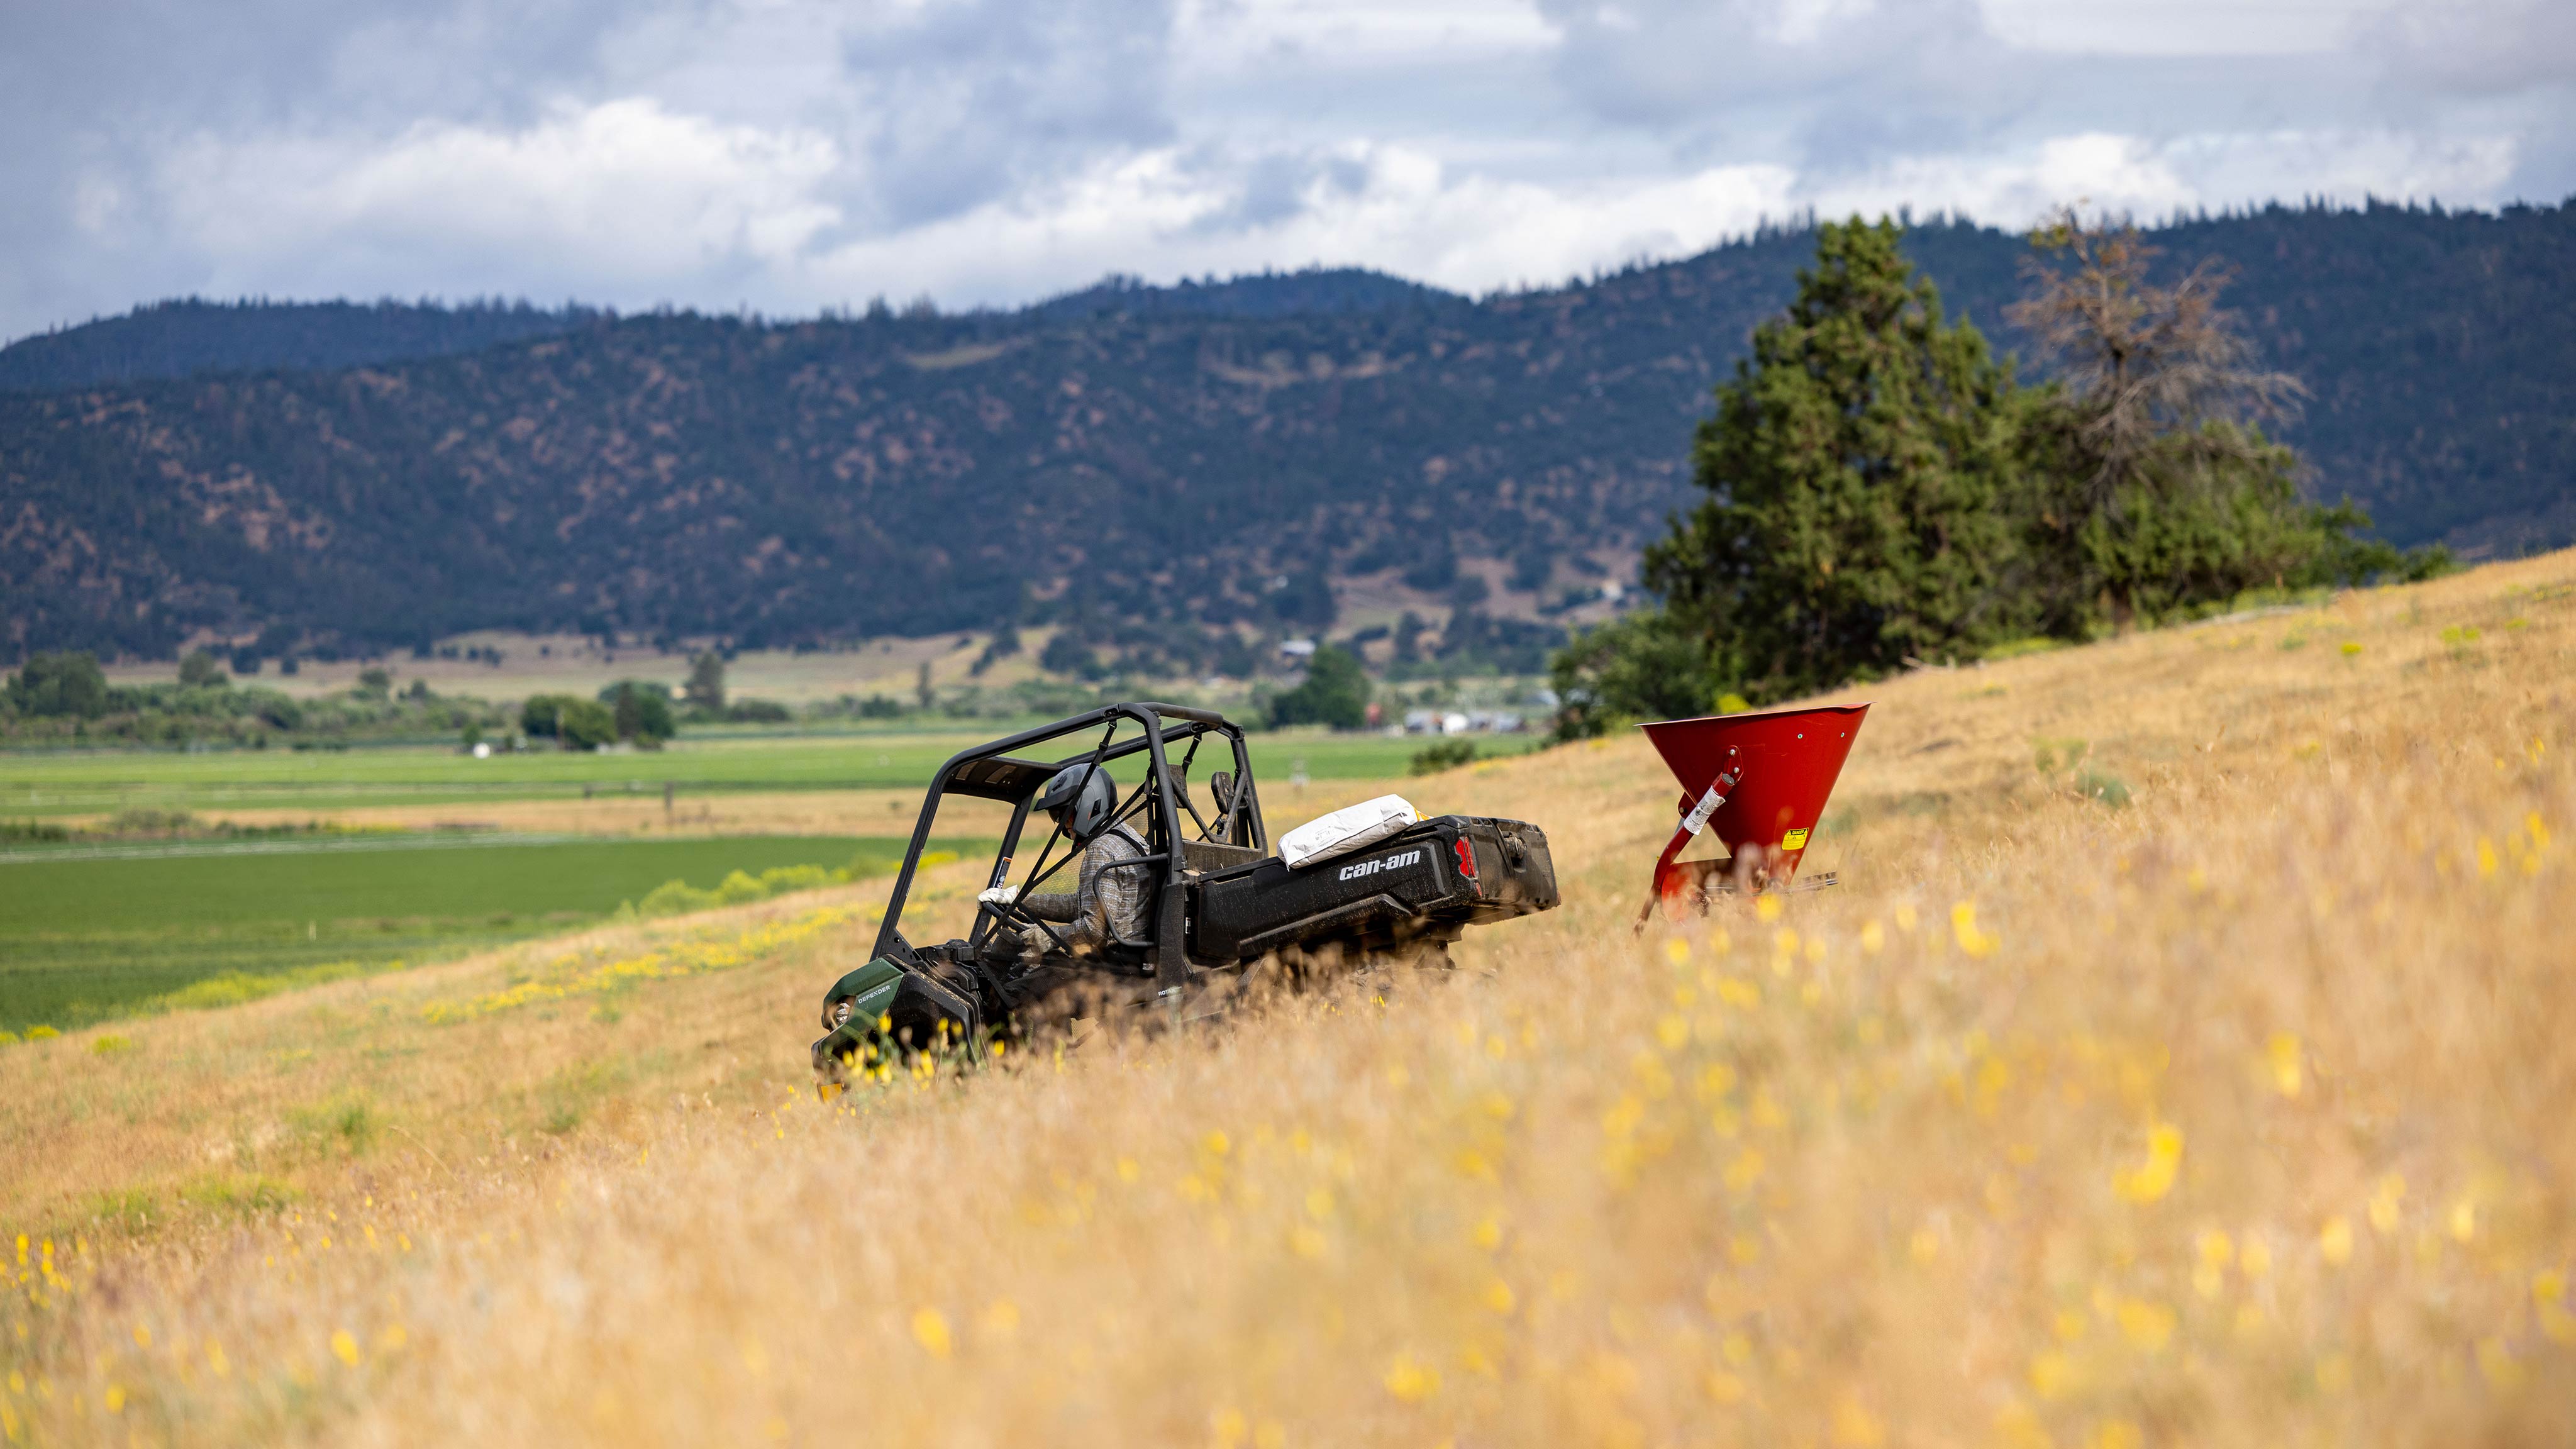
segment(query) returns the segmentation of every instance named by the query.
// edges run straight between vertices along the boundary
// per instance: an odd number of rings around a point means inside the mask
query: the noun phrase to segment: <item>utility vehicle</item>
[[[1296,985],[1407,958],[1438,965],[1464,928],[1553,908],[1559,897],[1545,834],[1524,821],[1450,815],[1424,819],[1358,848],[1328,848],[1293,868],[1272,847],[1243,730],[1213,711],[1138,701],[1104,706],[957,753],[934,774],[867,963],[834,983],[823,1001],[824,1036],[811,1048],[818,1084],[829,1093],[854,1071],[944,1045],[978,1054],[994,1039],[1047,1025],[1154,1010],[1182,1019],[1211,1014],[1253,983],[1275,977]],[[1002,803],[1012,810],[984,881],[1009,887],[1038,793],[1060,770],[1078,763],[1122,782],[1114,817],[1146,842],[1143,857],[1125,864],[1150,876],[1144,932],[1077,955],[1067,932],[1020,909],[1031,893],[1061,875],[1056,890],[1070,889],[1082,854],[1056,825],[1013,895],[980,905],[967,937],[918,946],[903,934],[904,914],[942,803],[953,795]],[[1204,810],[1192,781],[1205,753]]]

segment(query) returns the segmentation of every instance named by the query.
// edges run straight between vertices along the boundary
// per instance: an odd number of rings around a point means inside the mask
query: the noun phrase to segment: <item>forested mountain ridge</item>
[[[7,653],[66,644],[160,654],[193,629],[266,636],[270,649],[383,647],[475,627],[598,627],[769,643],[979,627],[1045,613],[1101,645],[1195,664],[1215,623],[1313,629],[1331,618],[1334,582],[1377,575],[1440,591],[1465,559],[1510,588],[1561,588],[1574,560],[1624,558],[1684,499],[1691,428],[1755,322],[1784,304],[1813,239],[1791,229],[1555,290],[1468,300],[1365,273],[1308,273],[1180,290],[1113,284],[1013,314],[863,316],[779,324],[690,314],[584,318],[556,334],[360,367],[191,377],[0,396],[0,589]],[[2217,254],[2240,273],[2230,295],[2270,362],[2300,374],[2315,396],[2289,437],[2309,453],[2322,495],[2353,495],[2395,540],[2552,544],[2576,526],[2576,208],[2518,208],[2496,216],[2375,209],[2283,210],[2168,226],[2155,235],[2176,266]],[[2018,290],[2019,238],[1945,222],[1915,229],[1907,246],[1960,311],[2012,348],[2001,311]]]
[[[126,314],[18,339],[0,348],[0,391],[46,391],[219,372],[339,368],[469,352],[513,341],[560,333],[604,315],[575,305],[547,311],[525,303],[476,302],[457,306],[389,301],[286,303],[247,300],[229,303],[187,297],[139,306]]]
[[[545,310],[522,300],[463,303],[217,301],[191,296],[139,305],[128,313],[22,337],[0,345],[0,392],[53,392],[100,385],[221,373],[337,369],[467,353],[508,342],[555,335],[616,317],[614,311],[571,305]],[[1089,287],[1035,302],[1011,315],[1024,322],[1067,322],[1107,315],[1269,317],[1348,314],[1405,306],[1472,308],[1466,297],[1364,268],[1314,268],[1155,285],[1117,274]],[[873,316],[893,314],[882,297],[868,305]]]

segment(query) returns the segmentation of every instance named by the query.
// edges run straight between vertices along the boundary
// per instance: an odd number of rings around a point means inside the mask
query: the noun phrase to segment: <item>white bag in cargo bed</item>
[[[1372,845],[1417,823],[1420,818],[1412,805],[1400,796],[1386,795],[1327,814],[1283,834],[1279,840],[1280,857],[1293,870]]]

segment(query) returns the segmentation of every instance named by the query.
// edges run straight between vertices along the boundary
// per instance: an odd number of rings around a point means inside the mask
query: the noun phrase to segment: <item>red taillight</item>
[[[1463,836],[1455,840],[1454,846],[1460,872],[1465,879],[1472,881],[1476,880],[1478,875],[1471,841]]]

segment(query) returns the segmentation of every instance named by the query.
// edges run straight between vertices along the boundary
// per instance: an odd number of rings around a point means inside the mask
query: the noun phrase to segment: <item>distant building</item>
[[[1309,662],[1317,649],[1316,641],[1309,638],[1295,638],[1281,641],[1277,649],[1283,661],[1294,664],[1303,664]]]
[[[1481,710],[1466,712],[1418,709],[1407,711],[1402,718],[1402,731],[1409,734],[1515,733],[1526,728],[1526,718],[1518,712]]]

